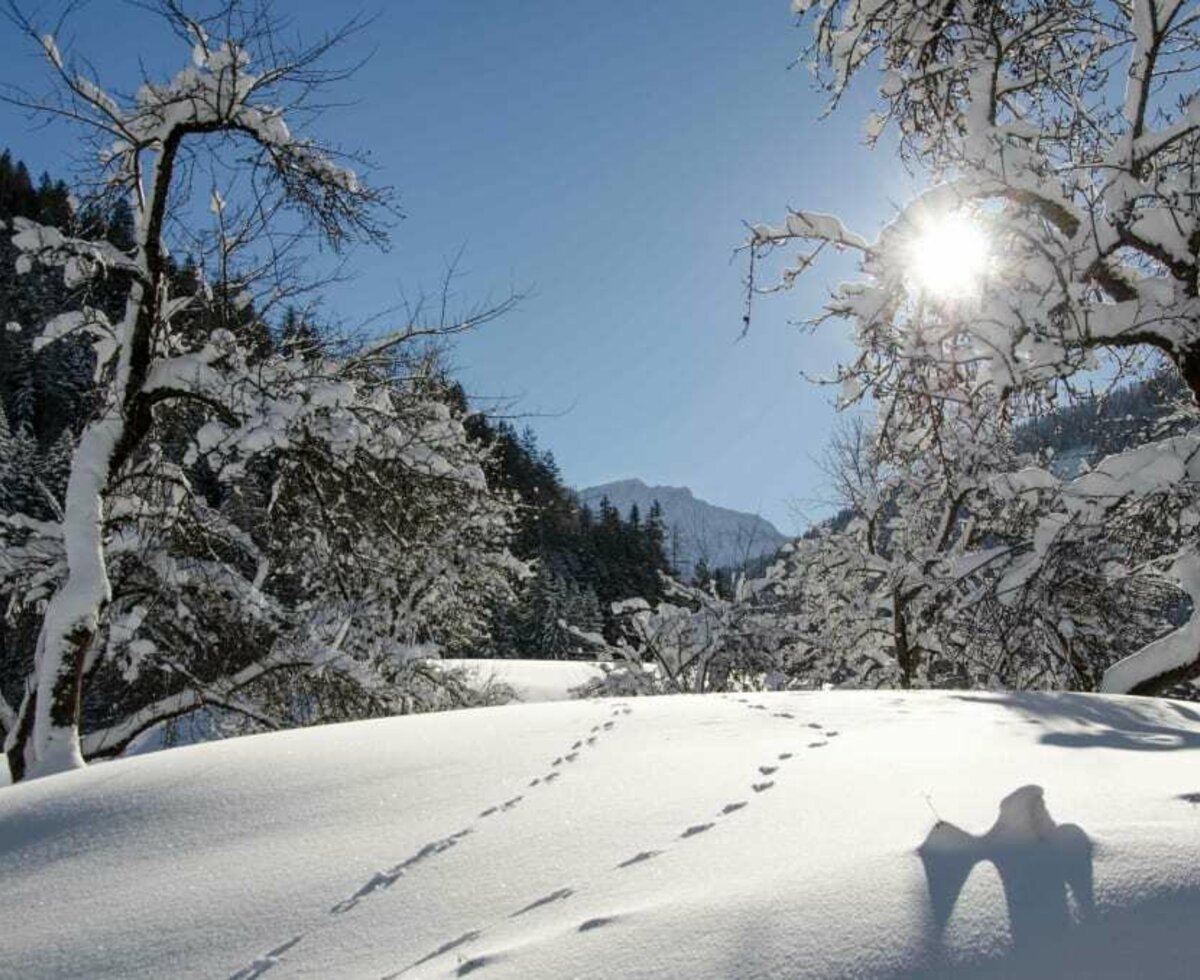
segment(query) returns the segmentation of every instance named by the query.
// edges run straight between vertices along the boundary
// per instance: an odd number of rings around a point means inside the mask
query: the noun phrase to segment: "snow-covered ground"
[[[991,695],[964,693],[823,692],[517,705],[281,733],[159,752],[0,790],[0,975],[19,977],[454,977],[875,977],[944,975],[1012,977],[1195,977],[1195,923],[1200,920],[1200,712],[1183,703],[1070,695]]]
[[[604,676],[602,668],[596,662],[582,661],[514,659],[445,659],[441,663],[469,668],[481,683],[494,680],[513,689],[518,700],[526,703],[567,700],[573,697],[572,691]]]

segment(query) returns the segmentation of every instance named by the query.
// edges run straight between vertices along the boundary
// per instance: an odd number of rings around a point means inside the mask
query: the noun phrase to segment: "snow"
[[[1200,640],[1200,617],[1194,613],[1184,624],[1107,668],[1104,673],[1101,686],[1102,691],[1119,693],[1136,690],[1138,685],[1168,672],[1182,671],[1195,660],[1197,645]],[[1200,609],[1200,557],[1194,549],[1189,548],[1180,553],[1170,569],[1170,574],[1192,601],[1193,610]]]
[[[783,226],[755,225],[752,229],[752,241],[756,244],[765,244],[799,238],[823,241],[836,245],[863,250],[867,249],[869,244],[866,238],[849,231],[837,216],[810,211],[789,210]]]
[[[589,661],[508,659],[447,659],[439,662],[451,667],[464,667],[470,669],[479,683],[491,680],[512,688],[519,702],[541,702],[569,700],[573,697],[572,690],[603,678],[605,672],[597,662]]]
[[[4,972],[21,977],[349,977],[599,977],[1192,976],[1195,916],[1200,912],[1200,824],[1193,752],[1200,748],[1200,714],[1192,705],[1144,699],[1061,694],[823,692],[649,698],[506,706],[295,731],[170,750],[0,789],[0,921],[4,922]]]

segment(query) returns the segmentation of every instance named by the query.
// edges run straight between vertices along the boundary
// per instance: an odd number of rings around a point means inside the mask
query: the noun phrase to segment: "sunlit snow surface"
[[[604,678],[604,670],[597,662],[586,661],[512,659],[447,659],[441,662],[451,666],[465,667],[472,672],[473,679],[477,684],[492,681],[511,687],[516,700],[528,703],[571,699],[574,690]]]
[[[1085,696],[830,692],[528,704],[282,733],[161,752],[0,790],[0,975],[18,977],[520,977],[873,977],[945,975],[1013,977],[1191,977],[1200,901],[1200,714],[1189,704]]]

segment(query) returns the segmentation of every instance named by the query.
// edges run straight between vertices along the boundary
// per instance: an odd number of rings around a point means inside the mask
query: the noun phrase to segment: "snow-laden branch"
[[[1112,694],[1154,693],[1172,684],[1193,678],[1198,674],[1197,661],[1200,656],[1200,553],[1190,547],[1178,556],[1168,573],[1190,599],[1193,611],[1187,623],[1107,668],[1103,675],[1100,691]]]

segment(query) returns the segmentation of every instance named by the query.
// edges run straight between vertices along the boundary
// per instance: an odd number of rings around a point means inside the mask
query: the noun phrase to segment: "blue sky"
[[[833,424],[830,391],[813,386],[800,375],[828,373],[848,349],[843,329],[807,334],[791,324],[813,314],[849,264],[824,265],[789,295],[759,298],[751,333],[739,342],[745,263],[733,255],[747,221],[778,220],[787,205],[837,212],[858,228],[875,229],[911,184],[890,154],[863,148],[859,129],[868,103],[860,99],[822,121],[823,100],[803,68],[789,68],[808,36],[794,24],[787,0],[645,0],[482,3],[475,0],[400,0],[365,12],[376,19],[341,54],[346,62],[374,53],[363,69],[331,93],[342,105],[317,119],[310,131],[341,146],[369,151],[376,181],[396,188],[404,215],[385,254],[360,249],[351,257],[355,280],[330,294],[328,307],[346,321],[361,320],[424,287],[434,288],[447,258],[465,246],[460,290],[479,301],[514,288],[531,292],[515,313],[458,343],[452,360],[472,394],[511,399],[577,487],[635,475],[651,483],[686,485],[713,503],[761,513],[789,532],[799,529],[791,503],[823,498],[824,478],[816,464]],[[106,78],[130,88],[139,56],[151,73],[176,70],[184,57],[139,10],[115,0],[92,0],[64,35]],[[80,160],[69,127],[36,128],[21,112],[0,106],[3,142],[35,169],[68,175]],[[0,26],[0,81],[37,86],[43,69],[26,41]],[[276,5],[310,39],[347,16],[313,0]]]

